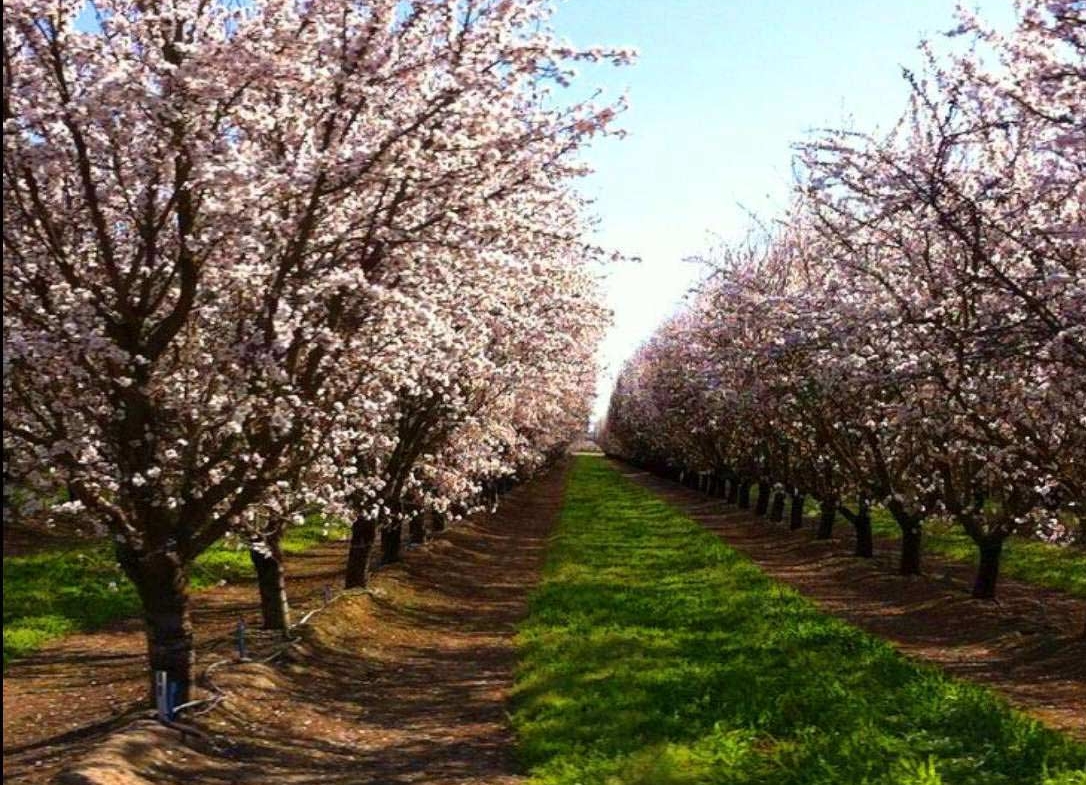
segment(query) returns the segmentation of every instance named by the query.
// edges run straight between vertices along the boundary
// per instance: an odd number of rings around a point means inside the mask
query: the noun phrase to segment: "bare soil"
[[[4,681],[4,777],[21,782],[61,781],[72,783],[412,783],[520,783],[505,704],[513,680],[515,625],[525,614],[527,593],[537,581],[547,537],[557,519],[566,473],[558,471],[509,493],[495,515],[480,514],[458,524],[423,547],[410,549],[402,562],[380,569],[368,590],[341,593],[323,609],[323,586],[340,587],[345,553],[343,544],[321,546],[289,559],[289,591],[296,614],[319,607],[292,645],[260,633],[251,636],[253,662],[237,663],[231,634],[240,616],[255,628],[260,617],[253,584],[204,591],[193,596],[199,668],[206,673],[203,686],[226,697],[204,713],[184,717],[189,734],[146,720],[144,638],[138,623],[130,620],[93,634],[68,636],[10,667]]]
[[[377,573],[369,591],[341,593],[325,608],[321,598],[325,586],[340,586],[344,544],[329,544],[290,559],[290,594],[296,615],[316,610],[292,644],[270,634],[250,633],[253,662],[237,663],[231,634],[239,616],[256,628],[259,616],[253,584],[240,584],[197,593],[193,601],[204,693],[226,698],[184,718],[185,733],[146,719],[143,633],[137,620],[124,621],[96,633],[66,637],[10,667],[4,679],[4,778],[19,782],[116,783],[439,783],[521,783],[505,709],[516,659],[512,638],[537,574],[562,500],[565,472],[558,472],[511,492],[495,515],[476,515]],[[811,530],[793,532],[667,481],[619,465],[617,470],[666,499],[747,555],[774,577],[795,587],[828,611],[890,641],[905,653],[999,690],[1016,706],[1053,727],[1086,740],[1086,642],[1081,635],[1086,602],[1009,579],[1001,582],[999,603],[974,601],[968,596],[972,567],[927,556],[923,577],[898,577],[894,545],[877,541],[878,557],[864,561],[851,556],[850,526],[840,523],[834,540],[816,541]]]
[[[1067,594],[1008,579],[1000,579],[997,601],[973,600],[969,593],[974,575],[972,566],[924,554],[924,575],[908,577],[897,575],[897,547],[893,542],[876,539],[876,558],[862,559],[852,556],[851,525],[840,521],[831,540],[816,540],[813,523],[796,532],[716,499],[617,462],[613,466],[625,476],[656,493],[753,560],[771,576],[797,589],[826,611],[890,642],[905,654],[938,665],[948,673],[992,687],[1022,711],[1077,738],[1086,740],[1086,639],[1083,635],[1086,602]]]

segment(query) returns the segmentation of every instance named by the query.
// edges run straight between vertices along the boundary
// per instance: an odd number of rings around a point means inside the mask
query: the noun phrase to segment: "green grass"
[[[544,575],[518,637],[520,655],[513,720],[524,762],[537,784],[666,785],[705,783],[924,785],[952,783],[983,785],[1086,785],[1086,745],[1078,744],[1013,711],[991,693],[905,659],[886,644],[822,613],[792,590],[772,581],[747,559],[654,496],[621,477],[598,458],[578,456]]]
[[[31,653],[50,640],[70,633],[94,629],[116,619],[139,614],[139,603],[134,589],[118,567],[110,547],[97,544],[63,550],[3,558],[3,664]],[[245,579],[253,575],[248,549],[221,542],[198,558],[192,570],[191,584],[194,589]],[[288,528],[282,546],[289,555],[344,534],[345,528],[339,525],[326,526],[323,518],[314,514],[304,524]]]
[[[1086,548],[1080,545],[1059,545],[1013,535],[1006,540],[1001,560],[1001,574],[1039,586],[1064,591],[1074,596],[1086,599]],[[924,550],[954,561],[977,565],[979,558],[977,546],[965,532],[950,520],[934,518],[924,522]],[[872,528],[875,536],[899,543],[902,531],[887,510],[877,507],[872,510]],[[810,516],[818,515],[818,502],[808,499],[805,504],[805,513]],[[850,526],[843,518],[838,518],[838,525]]]

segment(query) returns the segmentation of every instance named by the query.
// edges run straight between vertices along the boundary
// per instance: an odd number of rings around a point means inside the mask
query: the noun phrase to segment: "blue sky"
[[[597,171],[584,186],[600,219],[599,242],[643,259],[640,263],[612,267],[607,274],[607,296],[616,321],[603,346],[604,370],[595,414],[603,414],[613,380],[623,361],[679,303],[697,277],[698,268],[682,259],[708,249],[717,239],[739,238],[748,224],[747,210],[770,218],[783,208],[791,175],[791,145],[819,127],[848,125],[866,130],[889,126],[901,112],[908,92],[900,69],[921,64],[918,41],[954,27],[954,0],[564,0],[552,22],[557,33],[578,45],[631,45],[641,52],[632,67],[582,66],[576,92],[599,85],[612,97],[627,92],[631,105],[621,124],[630,133],[624,141],[607,140],[585,156]],[[1012,0],[983,0],[978,4],[985,18],[1002,25],[1012,18]]]

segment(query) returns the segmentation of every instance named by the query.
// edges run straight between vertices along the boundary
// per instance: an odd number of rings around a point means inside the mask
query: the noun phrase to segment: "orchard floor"
[[[508,783],[518,781],[504,705],[515,662],[512,638],[541,565],[546,538],[556,521],[565,480],[565,472],[555,472],[509,494],[495,515],[477,515],[375,574],[371,591],[342,593],[307,625],[302,642],[273,665],[233,663],[232,630],[241,616],[254,628],[259,615],[252,585],[236,585],[203,591],[193,596],[200,669],[223,659],[230,663],[215,670],[212,681],[230,697],[213,712],[192,720],[214,745],[179,746],[177,733],[137,719],[144,714],[143,636],[137,621],[119,623],[97,633],[69,636],[10,666],[4,680],[4,778],[20,782],[47,782],[75,761],[98,782]],[[320,546],[291,558],[289,588],[296,615],[320,606],[324,585],[340,587],[345,545]],[[254,635],[255,653],[274,651],[278,642]]]
[[[4,678],[4,777],[13,782],[48,782],[64,767],[95,774],[91,782],[494,783],[520,783],[506,711],[516,658],[512,642],[562,502],[565,476],[560,471],[512,492],[495,515],[478,515],[376,574],[371,592],[342,594],[307,624],[301,642],[273,664],[234,664],[231,633],[239,615],[255,626],[254,587],[241,584],[204,591],[194,597],[200,668],[225,660],[212,679],[230,698],[206,715],[189,719],[204,735],[180,745],[178,733],[143,721],[143,635],[134,620],[94,633],[64,638],[10,667]],[[616,464],[619,472],[647,487],[745,553],[772,576],[795,587],[827,610],[956,675],[992,686],[1028,713],[1079,738],[1086,738],[1086,642],[1080,636],[1086,604],[1062,594],[1006,580],[999,604],[969,600],[970,567],[929,558],[921,578],[895,576],[892,552],[883,544],[879,557],[866,563],[850,557],[846,526],[829,542],[815,541],[809,531],[793,533],[670,482]],[[345,546],[333,544],[315,548],[290,560],[291,592],[296,614],[320,606],[323,586],[339,586]],[[273,651],[279,642],[253,634],[256,654]]]
[[[1086,637],[1082,636],[1086,615],[1086,602],[1064,593],[1002,578],[997,602],[972,600],[969,594],[974,568],[925,554],[924,575],[904,578],[896,573],[896,545],[884,540],[876,541],[876,557],[868,561],[851,556],[851,526],[838,523],[833,540],[815,540],[813,522],[798,532],[789,532],[787,524],[772,523],[680,485],[618,463],[612,464],[621,474],[656,493],[691,518],[719,535],[728,545],[747,555],[770,576],[797,589],[824,610],[888,641],[908,655],[934,663],[953,675],[995,688],[1014,705],[1048,725],[1086,741]]]

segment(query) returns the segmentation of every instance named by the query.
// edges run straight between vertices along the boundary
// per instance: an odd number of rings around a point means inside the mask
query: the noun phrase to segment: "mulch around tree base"
[[[973,600],[969,595],[974,568],[924,554],[924,575],[909,577],[898,576],[896,545],[884,540],[877,540],[875,559],[852,557],[851,526],[839,522],[834,539],[816,541],[812,524],[796,532],[789,531],[786,524],[772,523],[678,484],[615,462],[614,467],[628,478],[659,495],[751,559],[774,578],[788,584],[818,604],[820,608],[888,641],[906,654],[940,666],[948,673],[990,686],[1005,696],[1013,705],[1050,726],[1086,741],[1086,638],[1082,636],[1086,602],[1067,594],[1001,578],[997,602]]]
[[[209,679],[227,698],[204,715],[185,718],[200,734],[181,740],[179,732],[140,719],[144,675],[143,634],[133,622],[90,635],[73,635],[10,667],[4,683],[4,776],[22,782],[47,782],[63,767],[63,782],[148,782],[519,783],[505,701],[513,679],[515,625],[526,612],[526,596],[537,580],[548,536],[556,522],[565,484],[565,471],[557,471],[511,492],[494,515],[475,515],[375,574],[369,590],[342,593],[301,628],[301,639],[272,663],[259,663],[261,654],[283,648],[283,643],[254,636],[254,662],[234,663],[230,633],[240,614],[255,628],[259,614],[252,586],[232,586],[200,593],[194,598],[200,669],[222,660]],[[295,613],[320,606],[324,585],[340,586],[345,548],[342,544],[318,547],[287,562]]]

